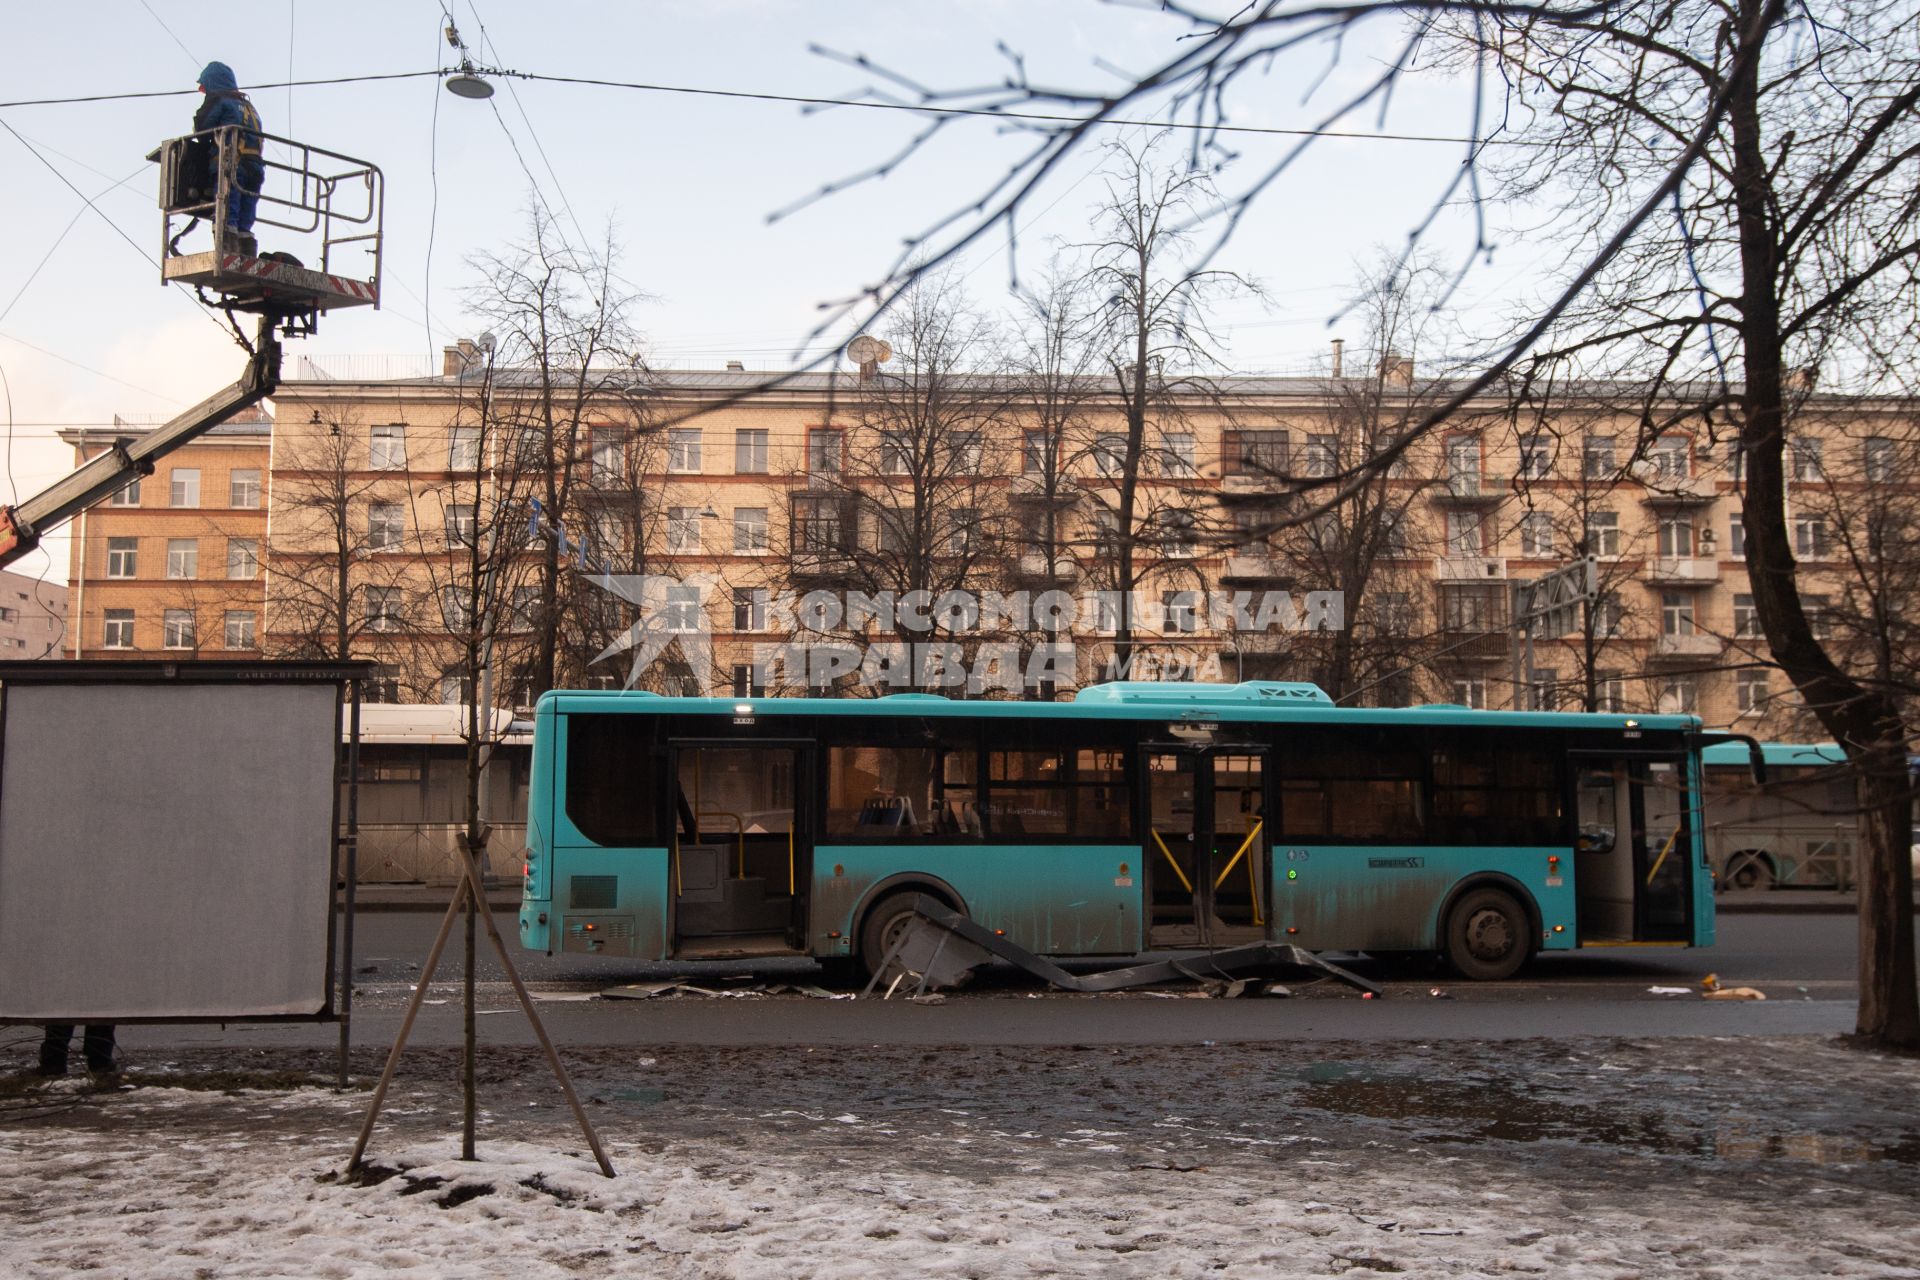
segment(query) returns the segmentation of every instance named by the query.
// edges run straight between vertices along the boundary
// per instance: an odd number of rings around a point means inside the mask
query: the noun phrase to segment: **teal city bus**
[[[927,694],[828,699],[663,697],[635,691],[553,691],[536,709],[521,938],[528,949],[664,960],[811,956],[829,965],[876,964],[910,918],[913,896],[928,893],[1031,952],[1054,957],[1130,957],[1147,951],[1217,949],[1270,939],[1320,951],[1440,954],[1469,979],[1507,978],[1537,951],[1616,945],[1705,946],[1714,940],[1712,887],[1699,817],[1701,731],[1696,717],[1492,712],[1449,706],[1379,709],[1336,708],[1316,686],[1262,681],[1228,685],[1126,682],[1086,687],[1070,702],[968,701]]]

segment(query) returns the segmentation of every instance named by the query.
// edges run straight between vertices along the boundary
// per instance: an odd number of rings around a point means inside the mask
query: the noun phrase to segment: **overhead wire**
[[[189,59],[197,71],[203,65],[203,61],[189,49],[174,31],[167,24],[146,0],[140,0],[141,5]]]

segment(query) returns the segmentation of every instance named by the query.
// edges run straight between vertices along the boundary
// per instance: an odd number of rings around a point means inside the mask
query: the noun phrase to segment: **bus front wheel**
[[[1445,956],[1458,975],[1473,981],[1503,980],[1515,974],[1532,953],[1529,944],[1530,927],[1526,911],[1509,893],[1485,887],[1465,894],[1449,913],[1445,936]]]
[[[861,927],[859,960],[869,977],[878,975],[885,958],[915,917],[914,903],[920,891],[892,893],[881,899],[868,913]]]

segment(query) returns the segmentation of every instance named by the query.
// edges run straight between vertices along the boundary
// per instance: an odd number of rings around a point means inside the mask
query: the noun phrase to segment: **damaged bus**
[[[1695,717],[1495,712],[1454,707],[1345,708],[1311,685],[1259,681],[1228,685],[1129,682],[1090,686],[1068,702],[963,701],[926,693],[837,699],[665,697],[637,691],[553,691],[536,709],[520,939],[533,951],[683,960],[810,956],[830,967],[876,966],[926,893],[1033,953],[1055,957],[1130,957],[1149,951],[1218,949],[1266,940],[1329,952],[1438,953],[1467,979],[1505,979],[1537,952],[1617,945],[1706,946],[1714,940],[1712,886],[1699,809],[1703,736]]]

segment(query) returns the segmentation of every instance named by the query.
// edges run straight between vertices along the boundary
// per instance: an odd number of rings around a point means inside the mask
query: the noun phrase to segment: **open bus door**
[[[1146,746],[1141,753],[1145,840],[1142,852],[1148,908],[1148,947],[1153,948],[1225,947],[1260,941],[1268,935],[1269,841],[1266,828],[1266,761],[1264,748],[1244,744]]]
[[[1571,756],[1576,822],[1574,861],[1579,946],[1637,943],[1685,945],[1693,939],[1693,811],[1685,753],[1575,752]]]
[[[808,799],[811,795],[812,743],[788,741],[681,741],[670,743],[674,834],[669,871],[672,906],[670,954],[677,959],[738,958],[806,953],[808,937],[808,907],[813,876]]]

